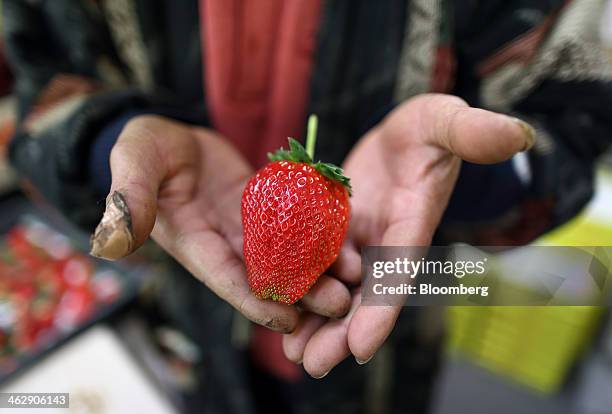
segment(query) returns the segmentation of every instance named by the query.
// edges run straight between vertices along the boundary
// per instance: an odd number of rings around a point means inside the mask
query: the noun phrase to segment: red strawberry
[[[305,295],[323,272],[337,259],[349,222],[349,204],[350,188],[349,179],[342,175],[342,169],[336,166],[312,161],[316,124],[316,118],[310,117],[307,143],[308,153],[296,140],[289,138],[290,151],[280,149],[274,154],[268,154],[271,162],[257,172],[246,185],[242,198],[242,219],[244,235],[244,255],[250,287],[259,299],[271,299],[288,304],[293,304]]]

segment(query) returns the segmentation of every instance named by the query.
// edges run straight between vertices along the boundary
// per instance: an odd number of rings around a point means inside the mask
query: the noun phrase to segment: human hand
[[[335,320],[305,313],[293,334],[284,336],[284,349],[288,358],[296,362],[302,361],[306,371],[315,378],[323,377],[336,365],[352,353],[360,364],[367,362],[384,342],[392,330],[401,309],[399,306],[360,306],[361,296],[359,288],[361,274],[360,247],[370,245],[405,246],[428,246],[449,200],[459,172],[461,159],[476,163],[493,163],[500,162],[533,145],[535,134],[530,126],[521,121],[504,115],[470,107],[462,100],[453,96],[432,94],[419,96],[402,104],[387,116],[384,121],[366,134],[348,156],[344,166],[346,175],[351,178],[353,188],[351,224],[342,250],[333,270],[335,275],[349,285],[354,286],[351,310],[344,318]]]
[[[280,332],[290,332],[296,327],[299,309],[275,302],[258,300],[250,291],[242,258],[242,228],[240,216],[240,202],[244,185],[253,172],[247,163],[227,141],[211,130],[191,126],[157,116],[145,115],[135,118],[126,125],[112,151],[110,159],[112,175],[112,183],[105,214],[92,239],[92,255],[108,259],[118,259],[129,254],[142,245],[150,234],[158,244],[220,297],[228,302],[251,320]],[[346,314],[351,299],[346,286],[334,278],[323,276],[299,304],[303,308],[321,315],[336,317]]]

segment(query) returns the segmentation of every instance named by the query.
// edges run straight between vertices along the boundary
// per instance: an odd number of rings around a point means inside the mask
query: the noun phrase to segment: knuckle
[[[462,116],[469,110],[469,106],[457,105],[457,102],[449,101],[443,104],[437,114],[435,122],[436,126],[434,130],[440,143],[453,153],[455,153],[454,145],[455,145],[457,122],[460,121]]]
[[[124,131],[135,132],[139,132],[148,131],[167,125],[170,121],[163,117],[158,115],[150,114],[144,114],[142,115],[138,115],[129,120],[124,127]]]

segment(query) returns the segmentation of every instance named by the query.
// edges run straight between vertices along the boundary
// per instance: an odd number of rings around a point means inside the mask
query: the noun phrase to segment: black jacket
[[[422,0],[347,1],[331,0],[325,3],[312,82],[310,110],[320,116],[320,136],[334,139],[319,139],[317,153],[324,159],[339,164],[355,142],[395,104],[414,95],[432,90],[457,94],[473,105],[527,118],[539,128],[539,144],[529,153],[533,175],[529,200],[518,208],[525,216],[537,211],[538,223],[529,222],[533,236],[574,216],[592,195],[594,159],[608,147],[612,131],[612,83],[611,66],[604,56],[597,39],[597,23],[603,0],[563,1],[448,0],[437,2]],[[29,2],[12,0],[3,2],[5,39],[17,81],[19,128],[11,147],[11,158],[20,173],[29,179],[50,202],[79,223],[91,227],[99,217],[98,196],[87,189],[87,150],[98,128],[124,111],[154,107],[176,107],[205,116],[197,0],[108,0],[99,2],[67,0]]]
[[[339,163],[362,134],[396,104],[415,95],[430,91],[453,93],[466,99],[470,104],[526,118],[538,127],[538,143],[529,153],[532,178],[527,198],[516,208],[513,232],[515,243],[524,242],[575,215],[592,196],[594,160],[608,147],[612,133],[612,66],[604,58],[595,32],[603,0],[409,0],[326,0],[324,9],[311,88],[310,112],[318,113],[320,122],[317,152],[323,160]],[[79,224],[92,229],[101,215],[101,195],[92,190],[87,172],[89,149],[98,131],[121,114],[155,108],[177,109],[205,117],[197,0],[3,0],[5,41],[17,80],[18,129],[11,146],[11,160],[20,172],[45,198]],[[253,403],[242,374],[245,362],[231,345],[233,310],[191,277],[172,281],[165,306],[185,315],[181,327],[200,343],[205,345],[205,389],[212,412],[252,412]],[[414,314],[403,313],[389,342],[394,381],[382,381],[393,389],[383,392],[386,404],[399,412],[424,412],[437,358],[434,345],[415,339]],[[306,381],[300,392],[299,412],[356,412],[363,399],[376,398],[363,370],[356,370],[353,361],[344,362],[322,381]]]

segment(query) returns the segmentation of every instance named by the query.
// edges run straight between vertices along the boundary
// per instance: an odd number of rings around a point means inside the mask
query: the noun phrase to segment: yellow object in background
[[[612,246],[612,166],[605,169],[601,169],[597,172],[595,188],[595,195],[590,204],[586,207],[584,212],[566,224],[542,237],[537,244],[580,246]]]
[[[591,343],[606,309],[597,307],[558,307],[553,306],[529,307],[499,307],[449,307],[447,313],[447,343],[450,353],[462,355],[479,365],[543,393],[556,392],[564,382],[570,370]],[[534,244],[541,245],[574,246],[612,246],[612,171],[602,169],[597,173],[596,196],[583,213],[565,225],[543,237]]]
[[[481,366],[544,393],[550,393],[558,390],[576,359],[589,345],[604,309],[593,307],[543,307],[450,307],[447,316],[447,322],[449,326],[448,346],[451,351],[460,353]]]

